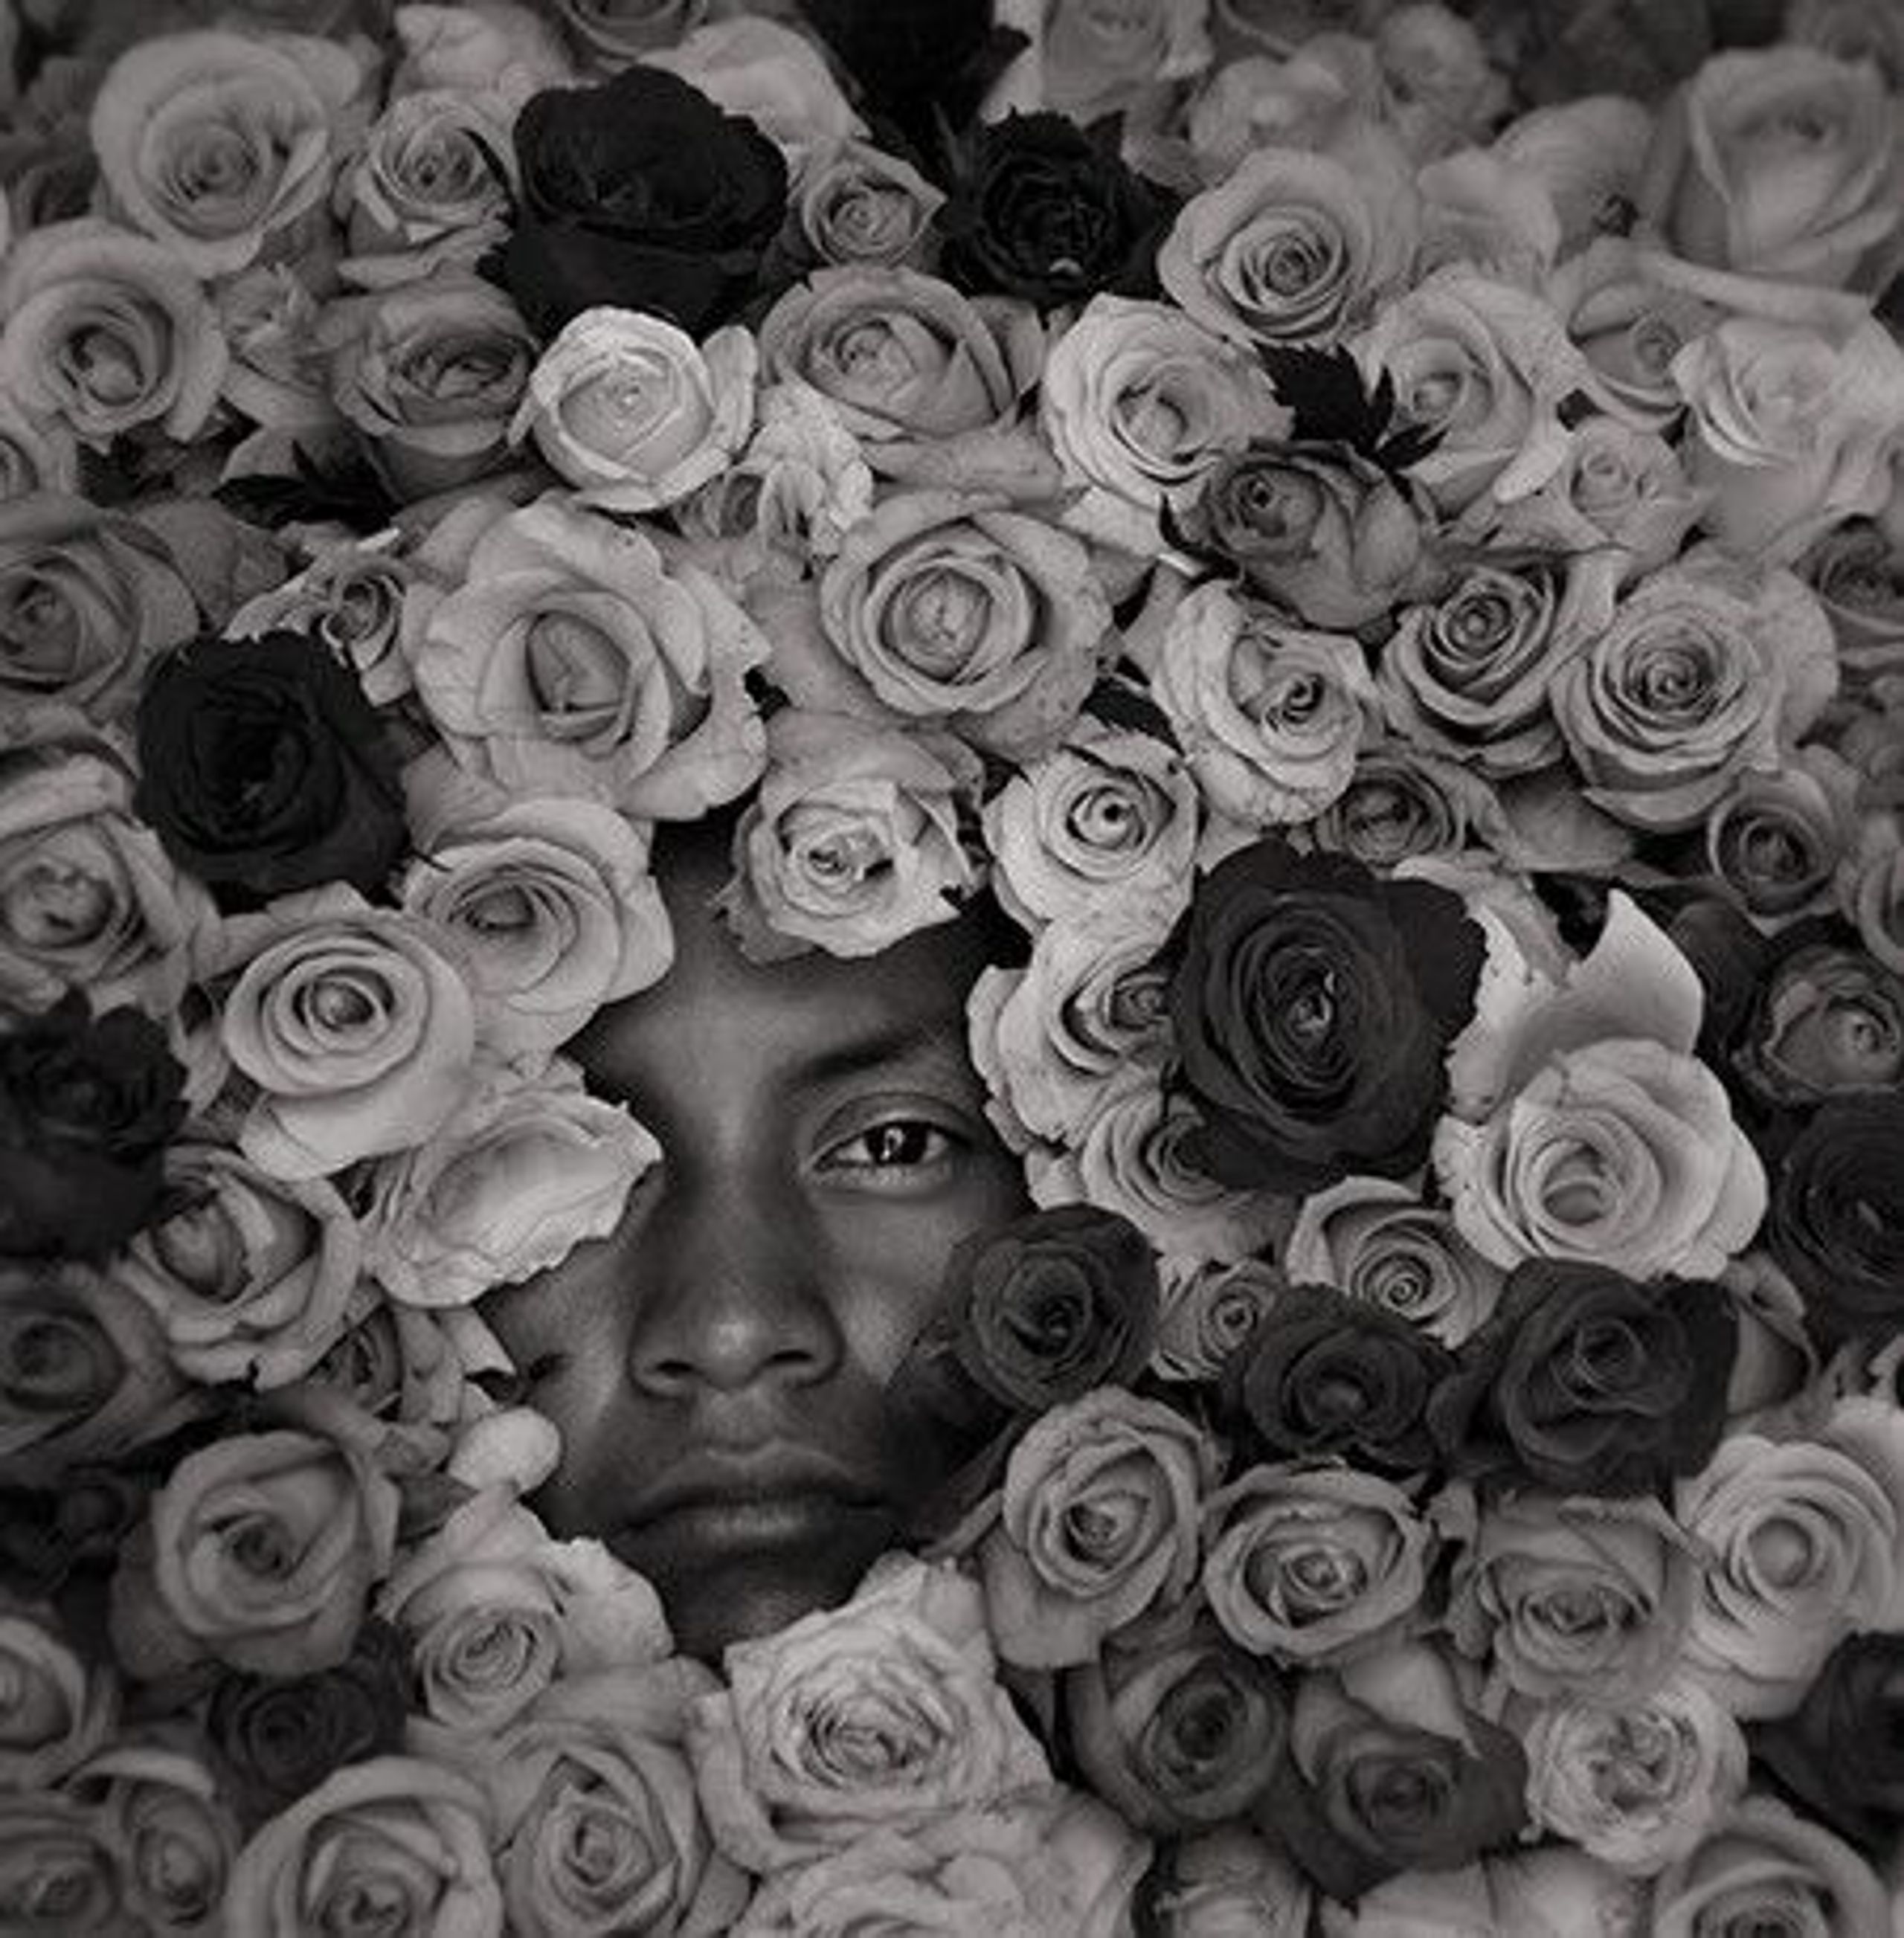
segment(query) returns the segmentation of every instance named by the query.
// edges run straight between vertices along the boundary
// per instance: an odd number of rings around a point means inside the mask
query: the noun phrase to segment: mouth
[[[773,1452],[746,1456],[692,1456],[670,1469],[660,1484],[639,1499],[621,1531],[621,1542],[632,1549],[659,1547],[704,1553],[808,1547],[880,1524],[897,1526],[892,1503],[845,1467],[829,1460]]]

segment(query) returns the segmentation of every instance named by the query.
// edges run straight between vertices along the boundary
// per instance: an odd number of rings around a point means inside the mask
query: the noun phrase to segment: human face
[[[624,1102],[660,1141],[664,1159],[635,1189],[617,1230],[537,1280],[490,1295],[483,1308],[520,1368],[543,1368],[529,1397],[563,1432],[563,1462],[535,1503],[557,1533],[597,1536],[657,1585],[684,1650],[713,1660],[722,1647],[843,1599],[951,1462],[917,1422],[893,1417],[883,1387],[937,1303],[946,1255],[961,1237],[1025,1208],[1020,1167],[991,1133],[964,1045],[964,995],[982,963],[976,938],[962,923],[927,932],[864,961],[812,955],[765,967],[746,963],[706,906],[725,873],[725,857],[703,840],[663,856],[660,880],[678,937],[676,964],[657,988],[603,1012],[568,1048],[598,1095]]]

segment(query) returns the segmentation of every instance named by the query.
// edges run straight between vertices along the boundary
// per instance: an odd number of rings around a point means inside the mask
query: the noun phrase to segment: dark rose
[[[251,1824],[277,1812],[344,1766],[402,1750],[409,1672],[401,1636],[391,1625],[372,1618],[360,1627],[351,1655],[339,1666],[320,1672],[280,1678],[228,1671],[216,1684],[206,1714],[207,1734],[231,1779],[231,1790]]]
[[[1272,837],[1230,855],[1202,881],[1180,932],[1180,958],[1169,994],[1183,1080],[1204,1119],[1201,1161],[1214,1177],[1233,1186],[1307,1194],[1354,1173],[1401,1177],[1422,1166],[1445,1093],[1447,1045],[1470,1019],[1485,945],[1457,895],[1423,881],[1382,880],[1347,855],[1298,853]]]
[[[1411,594],[1423,564],[1423,515],[1403,488],[1381,469],[1341,444],[1258,442],[1219,463],[1190,506],[1173,517],[1171,536],[1192,553],[1236,569],[1251,587],[1319,629],[1350,630],[1379,618]]]
[[[1759,1095],[1775,1105],[1809,1106],[1834,1095],[1893,1090],[1904,1077],[1904,980],[1856,946],[1813,943],[1784,954],[1767,976],[1733,1057],[1734,1068]]]
[[[1755,1727],[1751,1734],[1753,1752],[1804,1805],[1842,1834],[1881,1855],[1904,1826],[1904,1634],[1857,1635],[1839,1645],[1793,1713]]]
[[[1168,1836],[1189,1834],[1235,1818],[1246,1811],[1270,1783],[1286,1742],[1286,1712],[1277,1677],[1268,1663],[1247,1653],[1211,1627],[1146,1649],[1107,1648],[1101,1659],[1068,1671],[1063,1678],[1062,1696],[1073,1751],[1091,1789],[1138,1828]]]
[[[501,278],[532,327],[546,340],[579,311],[601,305],[657,314],[699,338],[734,314],[754,290],[764,255],[785,216],[788,178],[781,153],[749,119],[726,114],[697,89],[667,71],[633,65],[596,87],[543,90],[521,109],[513,132],[521,185],[515,226],[497,261]]]
[[[138,740],[141,776],[133,804],[178,864],[208,885],[227,910],[257,906],[273,897],[340,880],[370,893],[379,888],[404,850],[407,838],[396,757],[353,670],[307,636],[277,631],[249,641],[204,638],[158,662],[148,677],[138,707]]]
[[[163,1028],[151,1018],[127,1006],[91,1018],[84,996],[73,992],[52,1010],[22,1022],[0,1039],[0,1256],[98,1258],[124,1241],[156,1215],[163,1191],[162,1153],[185,1116],[183,1069],[170,1053]]]
[[[940,269],[947,279],[969,293],[1010,294],[1048,308],[1108,292],[1134,297],[1154,294],[1155,250],[1177,206],[1172,195],[1125,167],[1113,143],[1107,147],[1059,114],[1016,114],[973,132],[955,191],[935,218],[944,243]]]
[[[1812,1329],[1833,1341],[1895,1327],[1904,1319],[1904,1093],[1836,1097],[1821,1106],[1790,1147],[1776,1172],[1766,1237],[1771,1253],[1803,1294]]]
[[[1644,1284],[1593,1264],[1539,1259],[1525,1262],[1510,1274],[1493,1314],[1459,1350],[1456,1370],[1430,1400],[1428,1419],[1437,1444],[1453,1471],[1467,1475],[1521,1475],[1560,1492],[1612,1497],[1640,1495],[1702,1467],[1719,1441],[1737,1342],[1737,1321],[1727,1293],[1717,1284],[1669,1280]]]
[[[1430,1464],[1434,1454],[1425,1414],[1432,1393],[1456,1363],[1447,1350],[1398,1314],[1323,1285],[1301,1285],[1292,1288],[1261,1320],[1246,1350],[1231,1362],[1227,1378],[1231,1404],[1242,1414],[1271,1460],[1337,1455],[1387,1472],[1412,1472]]]

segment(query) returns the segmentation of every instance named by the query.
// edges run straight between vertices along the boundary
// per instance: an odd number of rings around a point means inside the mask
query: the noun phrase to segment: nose
[[[841,1366],[846,1344],[826,1289],[819,1239],[797,1193],[767,1180],[745,1181],[733,1175],[697,1175],[692,1164],[673,1165],[627,1262],[633,1314],[626,1346],[627,1378],[636,1390],[655,1399],[685,1400],[760,1387],[791,1387],[822,1383]]]

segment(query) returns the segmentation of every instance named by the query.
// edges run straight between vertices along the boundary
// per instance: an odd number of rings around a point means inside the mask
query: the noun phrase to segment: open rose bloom
[[[1904,1930],[1904,7],[1870,0],[0,0],[0,1930],[209,1938],[1884,1938]]]

